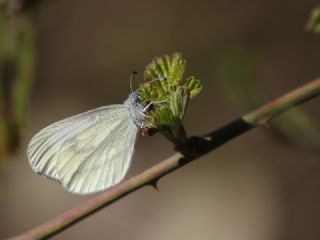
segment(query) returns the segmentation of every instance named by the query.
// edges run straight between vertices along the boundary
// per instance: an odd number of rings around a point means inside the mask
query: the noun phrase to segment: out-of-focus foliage
[[[33,30],[27,18],[26,18],[21,14],[13,14],[1,5],[0,12],[0,159],[2,159],[10,153],[14,152],[18,148],[20,131],[25,121],[26,111],[33,71]]]
[[[320,33],[320,6],[314,8],[311,13],[306,27],[308,31],[315,33]]]
[[[237,47],[232,47],[227,50],[222,50],[218,53],[216,57],[218,74],[218,79],[220,79],[225,91],[230,99],[239,107],[243,107],[247,109],[251,109],[254,107],[259,107],[264,98],[264,91],[260,90],[259,84],[256,79],[257,72],[256,67],[252,58],[244,49]]]
[[[146,68],[144,75],[145,82],[139,87],[146,104],[153,102],[160,102],[152,104],[152,107],[148,113],[147,124],[151,134],[158,130],[177,145],[185,143],[186,139],[186,135],[182,123],[186,110],[189,99],[193,98],[201,91],[202,87],[201,83],[193,76],[188,77],[184,80],[183,77],[186,65],[186,61],[182,57],[180,53],[175,53],[171,56],[166,55],[164,56],[155,58]]]
[[[220,58],[217,54],[217,63],[218,77],[222,82],[224,89],[234,104],[246,111],[252,110],[264,104],[268,99],[262,83],[258,81],[256,65],[256,59],[250,56],[250,52],[240,48],[229,48],[229,50],[221,51]],[[280,135],[284,139],[288,140],[289,143],[300,146],[307,150],[320,155],[320,126],[300,107],[295,107],[295,108],[277,117],[269,123],[270,128],[274,130],[274,136],[278,139]]]

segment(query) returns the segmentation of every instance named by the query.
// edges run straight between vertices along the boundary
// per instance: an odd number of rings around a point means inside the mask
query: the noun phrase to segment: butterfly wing
[[[112,105],[92,110],[60,121],[52,124],[40,131],[33,137],[28,146],[28,157],[30,164],[34,171],[40,174],[59,181],[68,191],[81,194],[86,194],[101,191],[116,184],[122,180],[129,167],[131,158],[138,129],[130,116],[129,109],[123,105]]]

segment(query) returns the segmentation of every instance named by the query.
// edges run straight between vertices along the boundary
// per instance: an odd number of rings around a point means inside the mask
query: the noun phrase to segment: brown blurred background
[[[55,121],[77,113],[103,105],[122,102],[129,93],[129,75],[134,70],[140,72],[133,83],[137,86],[142,81],[144,68],[153,57],[180,51],[187,60],[187,74],[193,74],[203,82],[203,92],[191,102],[185,120],[185,126],[189,134],[204,134],[244,114],[244,110],[236,107],[227,95],[219,73],[219,60],[226,51],[230,54],[229,49],[240,49],[245,52],[254,66],[259,83],[269,100],[320,76],[319,58],[320,46],[320,36],[305,31],[305,26],[311,10],[320,2],[314,0],[298,1],[245,0],[241,1],[220,0],[208,1],[54,1],[46,0],[38,3],[30,12],[35,31],[36,68],[26,126],[23,131],[21,147],[2,164],[0,172],[0,239],[18,234],[44,222],[87,199],[87,197],[72,195],[54,182],[34,174],[28,164],[25,151],[28,141],[38,130]],[[147,187],[125,198],[58,235],[53,239],[147,239],[158,240],[162,239],[277,240],[320,239],[320,166],[319,155],[301,148],[293,146],[261,129],[255,129],[191,164],[162,179],[159,184],[160,192]],[[139,138],[133,162],[128,177],[136,174],[169,156],[173,151],[172,146],[161,136]],[[315,120],[320,118],[319,98],[303,105]]]

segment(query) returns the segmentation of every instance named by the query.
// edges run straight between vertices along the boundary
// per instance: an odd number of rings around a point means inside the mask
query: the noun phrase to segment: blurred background
[[[55,121],[100,106],[123,102],[129,93],[129,76],[134,69],[140,73],[133,79],[136,87],[142,81],[144,68],[154,57],[179,51],[187,60],[187,75],[194,75],[203,82],[203,91],[190,103],[185,119],[185,127],[190,135],[200,135],[217,128],[284,93],[319,77],[320,36],[305,29],[311,12],[319,2],[314,0],[296,1],[255,0],[175,1],[44,1],[1,0],[0,5],[0,51],[1,96],[0,141],[0,239],[19,234],[52,218],[88,199],[88,197],[73,195],[67,192],[59,185],[32,172],[26,157],[26,147],[31,137],[42,128]],[[315,99],[276,119],[268,129],[256,129],[242,136],[200,159],[160,180],[160,193],[148,187],[132,194],[54,237],[53,239],[162,239],[277,240],[320,239],[320,132],[319,128],[320,108],[320,99]],[[132,166],[127,177],[128,178],[159,162],[173,153],[173,146],[159,134],[153,137],[139,137]]]

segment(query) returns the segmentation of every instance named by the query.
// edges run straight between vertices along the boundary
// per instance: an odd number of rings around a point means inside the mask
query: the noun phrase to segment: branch
[[[83,219],[123,197],[143,187],[148,185],[156,187],[157,181],[162,177],[211,151],[225,143],[257,126],[264,124],[279,114],[295,106],[320,95],[320,79],[317,79],[293,91],[234,121],[202,137],[195,137],[189,138],[187,146],[187,151],[184,151],[184,156],[179,153],[175,154],[158,164],[122,183],[110,189],[95,196],[83,203],[44,224],[37,227],[14,238],[15,239],[43,239],[53,236]]]

